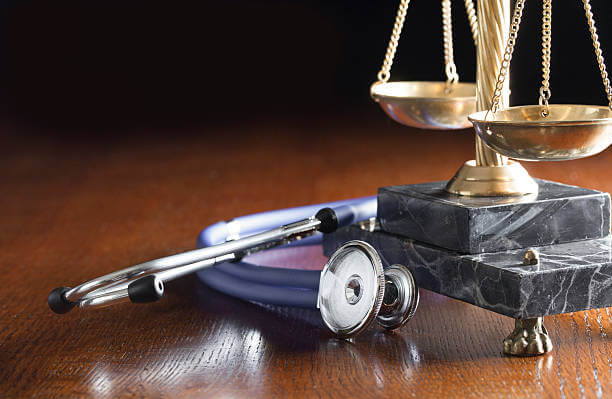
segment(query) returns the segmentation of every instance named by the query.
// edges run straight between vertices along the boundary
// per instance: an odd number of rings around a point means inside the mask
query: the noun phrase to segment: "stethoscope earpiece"
[[[62,314],[66,313],[72,309],[77,303],[66,301],[65,294],[72,289],[69,287],[57,287],[49,294],[47,299],[49,307],[57,314]]]
[[[350,241],[343,245],[332,255],[322,271],[318,297],[318,304],[325,325],[335,334],[341,337],[348,337],[356,335],[368,328],[373,320],[377,320],[379,324],[388,329],[394,329],[402,326],[413,316],[418,304],[418,289],[410,271],[402,265],[393,265],[384,270],[382,262],[376,250],[368,243],[361,241]]]

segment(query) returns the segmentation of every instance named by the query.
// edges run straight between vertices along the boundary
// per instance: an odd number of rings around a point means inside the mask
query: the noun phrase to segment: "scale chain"
[[[552,0],[543,0],[542,29],[542,85],[539,92],[539,105],[545,107],[541,114],[544,117],[548,116],[550,112],[549,107],[549,101],[551,94],[549,83],[550,75],[551,47],[551,34],[552,12]]]
[[[465,0],[465,6],[468,19],[474,42],[477,47],[478,44],[478,20],[477,18],[474,4],[472,0]]]
[[[451,86],[459,81],[459,77],[454,59],[453,43],[452,36],[452,23],[451,4],[451,0],[442,0],[442,11],[443,33],[444,55],[445,67],[445,71],[447,78],[446,85],[447,83],[447,90],[450,90]]]
[[[491,102],[490,112],[495,113],[498,109],[500,100],[502,93],[505,80],[507,75],[516,41],[524,7],[526,0],[517,0],[514,10],[510,30],[509,35],[504,54],[498,75],[493,96]]]
[[[590,4],[590,0],[582,0],[587,20],[589,30],[595,51],[595,53],[603,83],[610,108],[612,109],[612,90],[600,44]]]
[[[410,0],[401,0],[396,17],[390,40],[381,69],[378,73],[377,77],[379,82],[386,83],[390,78],[390,71],[392,65],[405,19]]]
[[[401,0],[397,12],[390,40],[385,55],[382,66],[377,75],[378,83],[385,83],[390,79],[391,73],[391,69],[405,20],[410,0]],[[445,70],[447,77],[447,83],[456,83],[459,79],[454,61],[452,37],[451,4],[450,0],[442,0],[443,31],[444,43]],[[475,45],[477,45],[478,31],[478,22],[474,6],[473,0],[465,0],[465,6]]]

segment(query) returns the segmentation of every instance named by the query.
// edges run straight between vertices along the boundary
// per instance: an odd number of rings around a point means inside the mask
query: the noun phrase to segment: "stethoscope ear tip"
[[[128,285],[128,296],[132,303],[145,303],[154,302],[162,298],[164,293],[164,285],[162,279],[155,275],[149,275],[135,280]]]
[[[52,311],[58,314],[62,314],[66,313],[72,309],[77,303],[70,302],[66,299],[65,294],[72,288],[68,287],[58,287],[51,291],[48,297],[48,305]]]

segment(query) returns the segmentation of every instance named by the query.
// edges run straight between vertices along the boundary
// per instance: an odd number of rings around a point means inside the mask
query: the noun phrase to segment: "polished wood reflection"
[[[353,341],[336,340],[324,329],[317,311],[263,307],[230,298],[201,285],[193,275],[168,284],[166,297],[159,303],[140,306],[126,304],[91,312],[74,311],[62,316],[51,313],[45,304],[48,291],[59,285],[72,285],[127,265],[193,248],[197,233],[206,225],[238,215],[279,208],[374,194],[378,186],[449,179],[465,160],[473,157],[473,133],[418,132],[391,123],[377,113],[370,119],[357,114],[326,120],[290,119],[273,122],[234,123],[182,131],[118,132],[105,136],[56,136],[42,132],[22,136],[17,128],[6,127],[0,152],[1,187],[0,262],[2,302],[0,306],[0,397],[82,397],[255,398],[486,397],[606,398],[612,396],[612,307],[544,318],[555,347],[551,354],[532,358],[511,358],[501,355],[502,340],[513,328],[513,320],[421,289],[421,304],[413,320],[398,333],[386,334],[376,327]],[[524,164],[533,176],[612,192],[612,150],[577,162]],[[325,259],[317,248],[276,252],[259,259],[285,264],[321,266]]]

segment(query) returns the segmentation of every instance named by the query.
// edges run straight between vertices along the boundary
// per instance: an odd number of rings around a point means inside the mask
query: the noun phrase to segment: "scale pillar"
[[[475,134],[475,160],[467,161],[449,182],[445,189],[449,192],[458,195],[495,197],[504,196],[520,196],[537,192],[538,186],[523,167],[517,162],[509,160],[488,147],[479,137]],[[477,93],[477,110],[486,110],[490,108],[499,70],[503,59],[505,46],[509,33],[511,6],[511,0],[479,0],[477,9],[478,15],[478,22],[477,71],[476,75]],[[506,79],[502,92],[501,101],[502,106],[509,106],[509,79]]]
[[[445,189],[451,193],[464,196],[507,197],[514,197],[537,193],[538,185],[518,162],[509,160],[486,145],[479,136],[475,134],[475,160],[467,161],[448,183]],[[490,109],[498,74],[504,55],[505,44],[509,34],[511,7],[511,0],[479,0],[477,9],[479,25],[478,29],[477,62],[476,82],[477,86],[477,106],[478,111]],[[541,355],[553,349],[541,317],[527,320],[516,319],[514,331],[503,341],[503,354],[518,356]],[[509,106],[509,76],[505,81],[500,100],[501,107]]]

